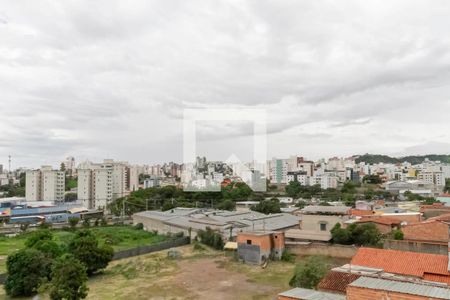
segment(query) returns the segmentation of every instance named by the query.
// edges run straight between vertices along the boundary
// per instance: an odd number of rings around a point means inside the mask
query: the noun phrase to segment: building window
[[[251,246],[252,242],[251,240],[247,240],[246,242],[249,246],[250,244]]]
[[[320,231],[326,231],[327,229],[327,224],[325,223],[321,223],[320,226]]]

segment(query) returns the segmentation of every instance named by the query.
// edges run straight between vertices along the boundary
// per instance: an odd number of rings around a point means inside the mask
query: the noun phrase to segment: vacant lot
[[[118,251],[144,245],[148,245],[158,243],[167,239],[167,237],[155,234],[141,230],[137,230],[130,226],[107,226],[103,227],[92,227],[91,229],[97,236],[101,244],[108,244],[112,246],[116,252]],[[0,274],[6,271],[5,267],[7,255],[24,247],[24,244],[28,234],[24,234],[12,238],[0,237]],[[68,243],[74,235],[74,231],[54,230],[53,232],[55,240],[59,243]]]
[[[294,267],[294,263],[276,262],[271,262],[265,270],[257,266],[250,266],[238,262],[218,251],[208,250],[196,253],[191,245],[175,248],[182,253],[182,258],[174,260],[167,258],[167,251],[160,252],[112,262],[104,274],[93,277],[89,281],[89,295],[87,299],[104,299],[108,300],[119,299],[133,300],[144,299],[158,300],[167,299],[272,299],[280,292],[289,289],[288,282],[292,275]],[[331,260],[330,268],[348,262],[344,260]]]

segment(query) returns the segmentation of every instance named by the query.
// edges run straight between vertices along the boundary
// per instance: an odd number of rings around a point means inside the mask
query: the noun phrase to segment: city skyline
[[[443,1],[431,7],[424,1],[398,1],[388,6],[350,1],[337,5],[327,2],[232,2],[146,3],[100,2],[87,6],[82,3],[49,3],[45,6],[35,3],[24,4],[7,0],[0,11],[0,29],[2,36],[0,71],[1,82],[0,157],[14,156],[14,166],[38,166],[56,158],[62,159],[69,155],[96,160],[106,157],[129,159],[133,163],[172,161],[182,161],[182,112],[188,108],[259,108],[267,111],[268,158],[300,153],[312,159],[368,153],[395,155],[445,153],[450,149],[448,128],[450,61],[447,35],[449,6]],[[251,134],[245,124],[224,124],[216,123],[202,126],[205,155],[213,158],[224,145],[243,146],[250,142]]]

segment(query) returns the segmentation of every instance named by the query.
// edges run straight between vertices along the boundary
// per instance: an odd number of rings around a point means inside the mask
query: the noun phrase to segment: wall
[[[391,249],[395,250],[406,251],[426,253],[448,255],[448,245],[446,244],[433,243],[416,241],[396,240],[385,240],[383,249]]]
[[[327,232],[331,232],[329,231],[338,223],[342,223],[349,218],[346,217],[333,215],[318,215],[306,214],[302,214],[302,219],[300,223],[300,228],[303,230],[320,231],[320,223],[323,223],[322,222],[327,224]]]
[[[394,300],[435,300],[439,300],[439,298],[426,297],[406,294],[402,293],[377,290],[370,289],[357,287],[347,286],[347,300],[375,300],[379,299],[381,300],[385,299]]]
[[[292,253],[298,255],[321,255],[334,257],[341,258],[352,258],[356,253],[358,248],[354,246],[350,245],[338,245],[334,244],[310,243],[311,244],[292,245],[286,244],[286,248]]]
[[[138,247],[126,250],[115,252],[113,260],[116,260],[125,258],[144,254],[163,250],[171,248],[176,247],[182,246],[190,243],[189,237],[184,237],[175,239],[152,245]]]

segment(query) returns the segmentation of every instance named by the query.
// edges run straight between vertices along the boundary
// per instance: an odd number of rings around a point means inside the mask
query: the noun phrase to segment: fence
[[[306,243],[302,244],[286,244],[286,248],[292,253],[298,255],[321,255],[334,257],[339,258],[352,258],[356,253],[358,247],[351,245],[325,244],[327,243]]]
[[[113,257],[113,260],[116,260],[140,255],[163,250],[171,248],[176,247],[182,246],[190,243],[190,237],[182,237],[152,245],[138,247],[121,251],[116,252]]]
[[[117,260],[130,257],[136,256],[153,252],[161,251],[170,248],[182,246],[190,243],[190,237],[180,237],[182,238],[173,239],[153,245],[143,246],[116,252],[113,257],[113,260]],[[7,275],[5,272],[0,275],[0,284],[4,283],[6,279]]]

